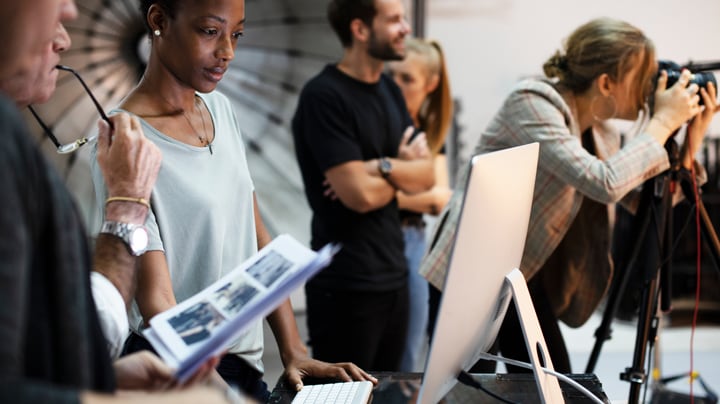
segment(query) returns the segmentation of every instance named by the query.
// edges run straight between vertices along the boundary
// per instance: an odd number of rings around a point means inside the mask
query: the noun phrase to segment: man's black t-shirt
[[[307,199],[313,211],[311,248],[317,249],[329,242],[341,242],[343,248],[335,257],[331,265],[310,281],[311,285],[346,290],[379,291],[393,290],[405,286],[407,279],[407,266],[403,251],[403,241],[396,200],[377,210],[362,214],[349,209],[339,201],[323,196],[325,172],[332,167],[351,161],[364,161],[385,156],[395,158],[404,131],[412,122],[399,89],[389,77],[383,74],[378,82],[372,84],[356,80],[338,70],[335,65],[329,65],[303,87],[292,125],[296,153],[303,178]]]

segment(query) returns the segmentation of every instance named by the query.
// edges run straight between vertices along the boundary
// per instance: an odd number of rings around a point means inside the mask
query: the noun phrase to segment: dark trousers
[[[407,286],[391,291],[379,292],[338,291],[308,286],[306,288],[307,310],[307,322],[313,357],[319,360],[330,362],[351,362],[368,371],[398,371],[406,338],[409,307]]]
[[[262,374],[248,364],[237,356],[232,354],[227,354],[222,357],[220,362],[216,369],[222,378],[230,385],[238,388],[247,395],[263,403],[269,399],[270,393],[267,388],[267,384],[262,379]],[[122,354],[123,356],[134,352],[144,350],[148,350],[156,353],[149,342],[139,334],[132,332],[126,341]]]
[[[555,370],[562,373],[571,373],[569,355],[560,328],[558,320],[553,312],[545,291],[541,284],[533,279],[528,285],[537,317]],[[495,354],[499,352],[505,357],[529,363],[530,361],[522,329],[515,306],[515,302],[511,301],[495,342],[489,352]],[[428,333],[431,340],[435,324],[437,320],[437,314],[442,293],[430,284],[430,311]],[[471,373],[495,373],[496,365],[494,361],[479,360],[470,370]],[[509,373],[521,373],[532,372],[532,370],[506,365]]]

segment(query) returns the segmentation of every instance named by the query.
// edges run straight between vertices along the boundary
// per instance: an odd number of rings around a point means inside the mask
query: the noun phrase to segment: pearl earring
[[[154,30],[153,32],[156,37],[160,37],[161,33],[162,32],[158,29]]]

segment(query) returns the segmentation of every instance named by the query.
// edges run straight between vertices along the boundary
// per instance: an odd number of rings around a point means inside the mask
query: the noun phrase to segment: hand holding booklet
[[[177,379],[183,383],[208,359],[221,353],[236,339],[242,335],[248,325],[264,317],[280,305],[292,292],[320,270],[328,265],[340,246],[328,244],[317,252],[312,251],[288,235],[281,235],[235,269],[205,289],[174,307],[153,317],[150,321],[150,327],[144,331],[146,337],[164,361],[176,370]]]

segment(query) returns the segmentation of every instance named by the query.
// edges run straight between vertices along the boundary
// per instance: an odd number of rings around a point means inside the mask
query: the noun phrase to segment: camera
[[[712,83],[717,90],[717,81],[714,74],[709,71],[701,71],[706,70],[701,67],[697,67],[691,63],[685,66],[681,66],[674,62],[665,60],[660,60],[658,63],[658,72],[663,70],[667,72],[667,88],[668,88],[675,84],[679,78],[683,69],[688,69],[693,73],[688,85],[693,84],[697,84],[699,88],[708,88],[708,83]],[[703,106],[703,100],[701,96],[699,104]]]

